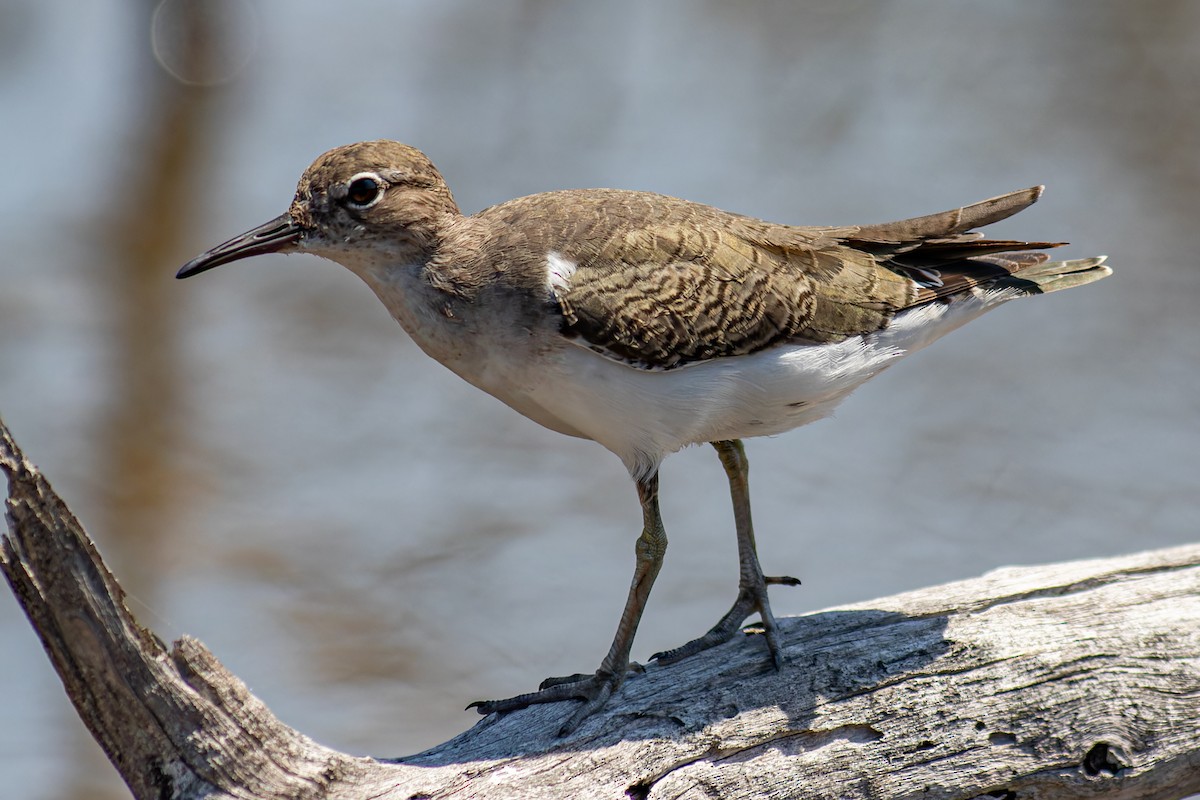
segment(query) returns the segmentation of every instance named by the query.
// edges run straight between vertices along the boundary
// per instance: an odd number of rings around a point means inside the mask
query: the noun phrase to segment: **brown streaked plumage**
[[[178,274],[182,278],[255,253],[309,251],[340,262],[365,281],[423,350],[464,378],[535,421],[560,432],[597,441],[622,458],[636,484],[644,518],[633,582],[610,650],[595,674],[548,680],[537,693],[475,704],[483,713],[566,699],[584,700],[559,731],[565,734],[604,704],[626,678],[634,634],[667,545],[658,505],[658,467],[664,457],[688,444],[712,442],[727,473],[734,510],[740,565],[739,592],[731,609],[708,633],[654,658],[665,664],[730,640],[749,614],[760,614],[772,662],[782,664],[783,648],[767,597],[767,585],[799,583],[793,578],[763,576],[755,550],[743,438],[783,432],[824,416],[855,387],[903,357],[1006,300],[1081,285],[1111,274],[1100,258],[1053,262],[1042,251],[1059,243],[985,239],[976,229],[1013,215],[1038,200],[1040,186],[949,211],[886,224],[838,227],[798,227],[776,224],[661,195],[606,189],[561,191],[515,199],[464,217],[437,169],[418,149],[378,140],[324,153],[302,176],[289,212],[190,261]]]
[[[531,253],[543,254],[567,243],[560,254],[578,264],[568,291],[558,294],[566,333],[580,336],[589,344],[649,367],[671,367],[694,361],[747,354],[783,341],[830,342],[879,330],[900,310],[954,294],[1045,259],[1045,255],[983,260],[972,258],[994,253],[1055,247],[1054,243],[985,240],[967,230],[1009,216],[1035,201],[1042,190],[1035,188],[925,219],[864,228],[799,228],[769,223],[669,197],[611,190],[555,192],[551,211],[543,207],[548,195],[525,197],[485,210],[478,217],[516,228],[532,244]],[[912,281],[913,269],[940,271],[942,286],[925,290]],[[593,221],[584,235],[574,227],[576,218]]]

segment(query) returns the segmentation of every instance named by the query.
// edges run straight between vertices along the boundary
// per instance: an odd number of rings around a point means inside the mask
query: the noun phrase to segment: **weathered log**
[[[0,466],[9,477],[8,534],[1,543],[0,566],[41,639],[75,707],[137,798],[523,798],[1181,798],[1200,789],[1200,545],[1108,559],[998,570],[983,577],[782,621],[789,663],[779,673],[767,668],[761,643],[748,636],[675,665],[632,674],[610,705],[565,739],[553,735],[570,704],[560,703],[488,718],[449,742],[417,755],[395,759],[353,756],[330,750],[283,724],[199,642],[186,636],[169,648],[136,622],[124,604],[121,588],[68,508],[23,456],[0,423]]]

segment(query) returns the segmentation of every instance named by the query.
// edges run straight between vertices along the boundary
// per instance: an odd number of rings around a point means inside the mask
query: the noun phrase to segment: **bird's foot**
[[[474,708],[481,714],[517,710],[533,705],[573,699],[584,701],[558,730],[558,736],[565,736],[574,731],[584,719],[604,707],[611,696],[620,686],[626,674],[624,670],[619,673],[602,669],[593,674],[577,674],[564,677],[548,678],[540,684],[539,690],[505,699],[473,702],[467,708]],[[636,670],[640,665],[632,665]]]
[[[798,586],[801,581],[789,576],[766,576],[757,581],[744,583],[733,606],[706,634],[674,649],[654,654],[651,658],[661,664],[670,664],[730,640],[750,615],[757,612],[761,619],[761,624],[772,662],[776,670],[781,669],[784,662],[776,621],[771,611],[767,595],[767,586],[772,585]]]

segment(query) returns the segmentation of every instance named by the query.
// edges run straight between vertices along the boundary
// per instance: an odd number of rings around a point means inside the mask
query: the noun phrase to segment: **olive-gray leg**
[[[625,678],[630,666],[629,657],[634,637],[653,583],[661,568],[667,544],[667,538],[659,510],[658,495],[659,480],[656,474],[636,483],[644,519],[643,530],[637,541],[635,570],[628,597],[609,651],[594,675],[579,674],[563,678],[551,678],[544,681],[538,691],[496,701],[478,701],[468,706],[484,714],[514,710],[537,704],[569,699],[580,699],[584,702],[558,731],[560,736],[570,733],[588,716],[603,707]]]
[[[739,591],[733,607],[705,634],[675,649],[655,654],[652,658],[661,663],[671,663],[730,640],[750,615],[756,612],[761,616],[766,641],[773,663],[777,669],[782,666],[783,660],[776,622],[770,609],[767,590],[768,585],[799,585],[799,579],[785,576],[777,577],[764,577],[757,555],[752,523],[748,483],[748,462],[742,442],[737,440],[711,442],[717,451],[728,477],[734,513],[739,554]]]

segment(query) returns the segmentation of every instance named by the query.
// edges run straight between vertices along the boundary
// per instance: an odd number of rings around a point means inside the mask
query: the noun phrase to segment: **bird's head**
[[[397,263],[424,262],[438,245],[440,228],[449,216],[458,215],[458,209],[440,173],[421,151],[398,142],[379,140],[338,147],[320,156],[301,176],[294,200],[286,213],[211,249],[186,263],[176,275],[183,279],[239,259],[267,253],[311,252],[353,267],[359,257],[378,253]]]

